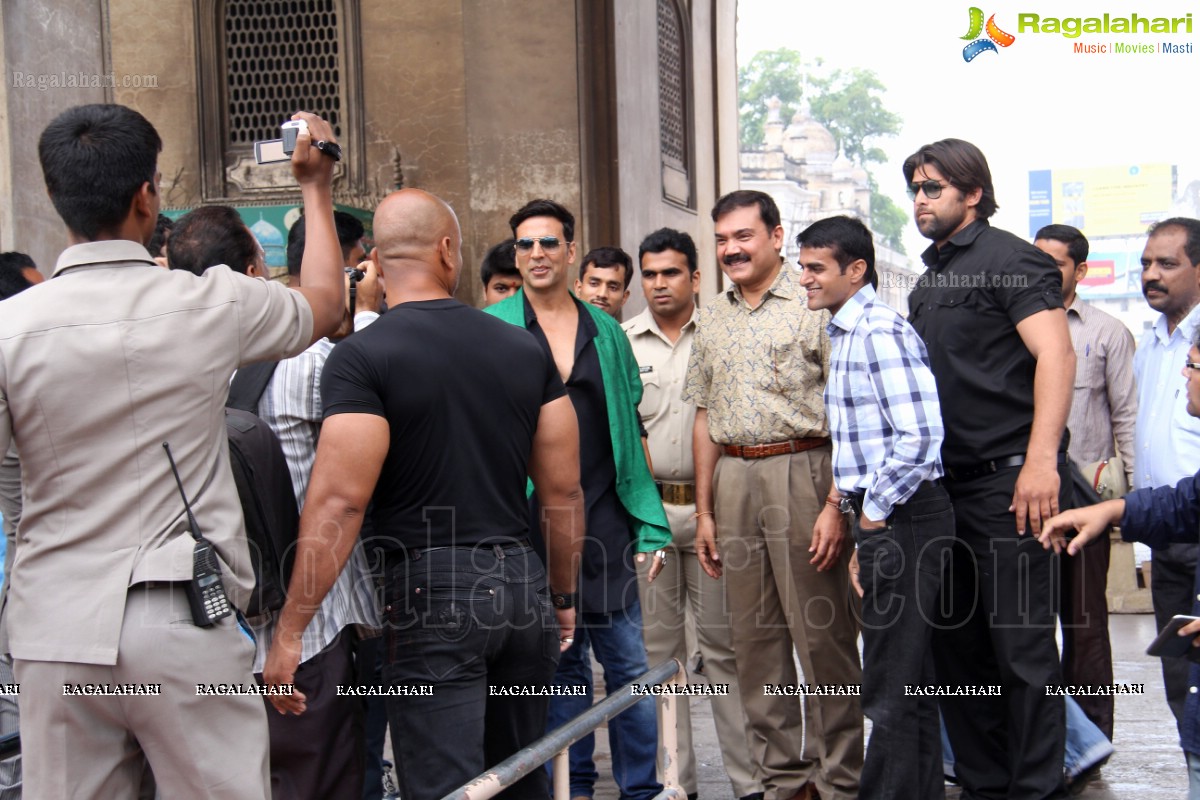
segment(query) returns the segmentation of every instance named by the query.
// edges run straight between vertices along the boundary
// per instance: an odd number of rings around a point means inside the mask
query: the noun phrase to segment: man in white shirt
[[[1138,411],[1135,434],[1134,489],[1172,485],[1200,469],[1200,420],[1186,413],[1186,396],[1178,377],[1200,318],[1196,308],[1200,298],[1197,269],[1200,258],[1200,220],[1181,217],[1164,220],[1151,227],[1142,258],[1142,290],[1150,306],[1162,314],[1153,327],[1143,337],[1133,360],[1138,396]],[[1199,544],[1174,544],[1153,552],[1151,586],[1157,626],[1160,631],[1175,614],[1191,614],[1193,606],[1193,585]],[[1188,663],[1185,659],[1163,658],[1163,671],[1167,700],[1179,726],[1182,719],[1187,690]]]

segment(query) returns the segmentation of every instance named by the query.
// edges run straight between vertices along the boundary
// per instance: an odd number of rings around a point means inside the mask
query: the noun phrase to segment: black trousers
[[[272,800],[361,800],[365,765],[363,705],[359,697],[337,695],[338,686],[352,686],[355,682],[353,654],[357,636],[352,629],[344,629],[324,650],[298,667],[293,684],[307,696],[307,710],[299,716],[279,714],[266,698],[270,746]]]
[[[1195,576],[1200,545],[1194,544],[1173,544],[1166,548],[1152,551],[1151,593],[1157,628],[1160,632],[1174,615],[1193,615]],[[1190,661],[1183,658],[1163,657],[1161,661],[1167,702],[1176,720],[1181,736],[1185,702],[1187,697]]]
[[[541,560],[530,547],[481,548],[450,547],[426,552],[416,559],[389,564],[384,614],[386,654],[383,671],[385,686],[410,688],[414,693],[386,698],[401,796],[406,800],[437,800],[540,738],[546,730],[549,696],[529,694],[553,683],[559,657],[558,629]],[[506,800],[545,800],[550,794],[548,773],[536,767],[498,796]]]
[[[1046,695],[1046,687],[1061,685],[1061,669],[1055,637],[1058,588],[1058,558],[1041,547],[1028,528],[1025,536],[1017,536],[1014,513],[1009,512],[1019,466],[967,481],[945,481],[954,506],[957,538],[943,583],[942,608],[934,636],[934,662],[939,685],[951,687],[1001,687],[1000,695],[981,694],[941,697],[940,707],[956,757],[956,772],[964,788],[963,798],[1027,800],[1065,796],[1063,769],[1065,734],[1065,708],[1061,698]],[[1066,466],[1060,466],[1060,506],[1069,497],[1071,479]]]
[[[925,482],[907,502],[894,508],[883,530],[862,531],[857,517],[853,526],[861,572],[863,657],[862,709],[874,725],[865,758],[859,800],[935,800],[945,797],[937,696],[911,691],[910,686],[928,687],[936,681],[930,641],[943,579],[943,564],[954,542],[954,515],[944,487]]]

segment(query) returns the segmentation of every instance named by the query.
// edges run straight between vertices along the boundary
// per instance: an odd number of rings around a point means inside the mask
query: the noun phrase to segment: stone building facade
[[[785,234],[785,256],[794,263],[799,254],[795,236],[814,221],[830,216],[847,215],[863,219],[871,227],[871,194],[868,172],[859,164],[852,163],[840,150],[832,133],[809,114],[806,103],[794,114],[786,128],[781,120],[779,99],[768,100],[768,115],[764,128],[764,141],[760,147],[740,152],[741,183],[744,188],[760,190],[772,195],[779,207]],[[907,314],[907,296],[920,273],[907,256],[888,247],[875,236],[876,266],[880,278],[879,295],[892,307]]]
[[[47,122],[71,104],[116,101],[145,113],[163,135],[163,206],[180,210],[212,202],[262,210],[265,224],[299,199],[288,183],[285,165],[254,165],[251,142],[267,136],[297,107],[333,116],[347,153],[335,179],[336,202],[369,212],[381,197],[401,184],[436,192],[454,207],[463,225],[466,271],[458,295],[470,303],[481,299],[475,267],[490,245],[508,236],[507,219],[516,208],[535,195],[558,199],[578,214],[580,254],[593,246],[617,244],[634,253],[643,235],[666,224],[692,233],[700,248],[705,295],[717,287],[710,209],[717,196],[738,186],[734,0],[298,0],[284,2],[261,0],[6,0],[0,10],[0,55],[7,77],[0,89],[0,189],[10,201],[0,208],[0,248],[26,250],[48,271],[67,239],[46,197],[36,157],[36,139]],[[629,314],[643,306],[636,284]]]

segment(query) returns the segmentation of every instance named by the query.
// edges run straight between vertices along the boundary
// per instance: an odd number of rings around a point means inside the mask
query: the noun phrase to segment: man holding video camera
[[[142,115],[119,105],[97,104],[71,108],[52,121],[39,138],[39,155],[50,197],[64,222],[71,245],[59,257],[52,279],[7,301],[0,322],[0,453],[14,440],[22,453],[25,504],[6,615],[22,706],[21,725],[26,793],[33,797],[130,797],[136,794],[147,759],[163,797],[264,798],[269,794],[265,711],[260,696],[232,693],[232,687],[254,687],[250,666],[253,644],[234,618],[190,611],[191,587],[198,582],[189,517],[216,553],[222,589],[232,606],[245,606],[254,580],[225,442],[224,389],[237,366],[262,359],[292,357],[335,329],[342,316],[344,274],[332,220],[333,129],[310,113],[291,160],[309,218],[303,285],[298,291],[222,269],[201,276],[158,268],[145,248],[158,218],[158,133]],[[187,514],[163,449],[169,443],[193,513]],[[197,685],[226,686],[226,691],[202,697]]]

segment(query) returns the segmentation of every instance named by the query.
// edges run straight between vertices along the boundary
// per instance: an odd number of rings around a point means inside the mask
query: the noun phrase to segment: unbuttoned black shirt
[[[599,357],[594,341],[598,331],[595,321],[576,299],[578,316],[572,371],[565,384],[578,419],[580,443],[580,478],[585,500],[586,528],[579,582],[580,609],[587,612],[610,612],[628,607],[637,597],[636,574],[633,565],[633,534],[628,515],[616,491],[616,471],[607,407],[607,401]],[[553,361],[550,345],[526,296],[524,304],[526,326]],[[531,504],[536,521],[539,513],[535,495]]]
[[[1034,378],[1036,362],[1016,331],[1016,324],[1039,311],[1063,307],[1061,274],[1051,257],[1007,231],[992,228],[986,220],[977,220],[958,232],[940,248],[932,244],[921,256],[928,268],[909,297],[910,322],[925,341],[938,388],[946,434],[942,451],[943,462],[950,468],[967,467],[990,460],[1026,453],[1034,414]]]

